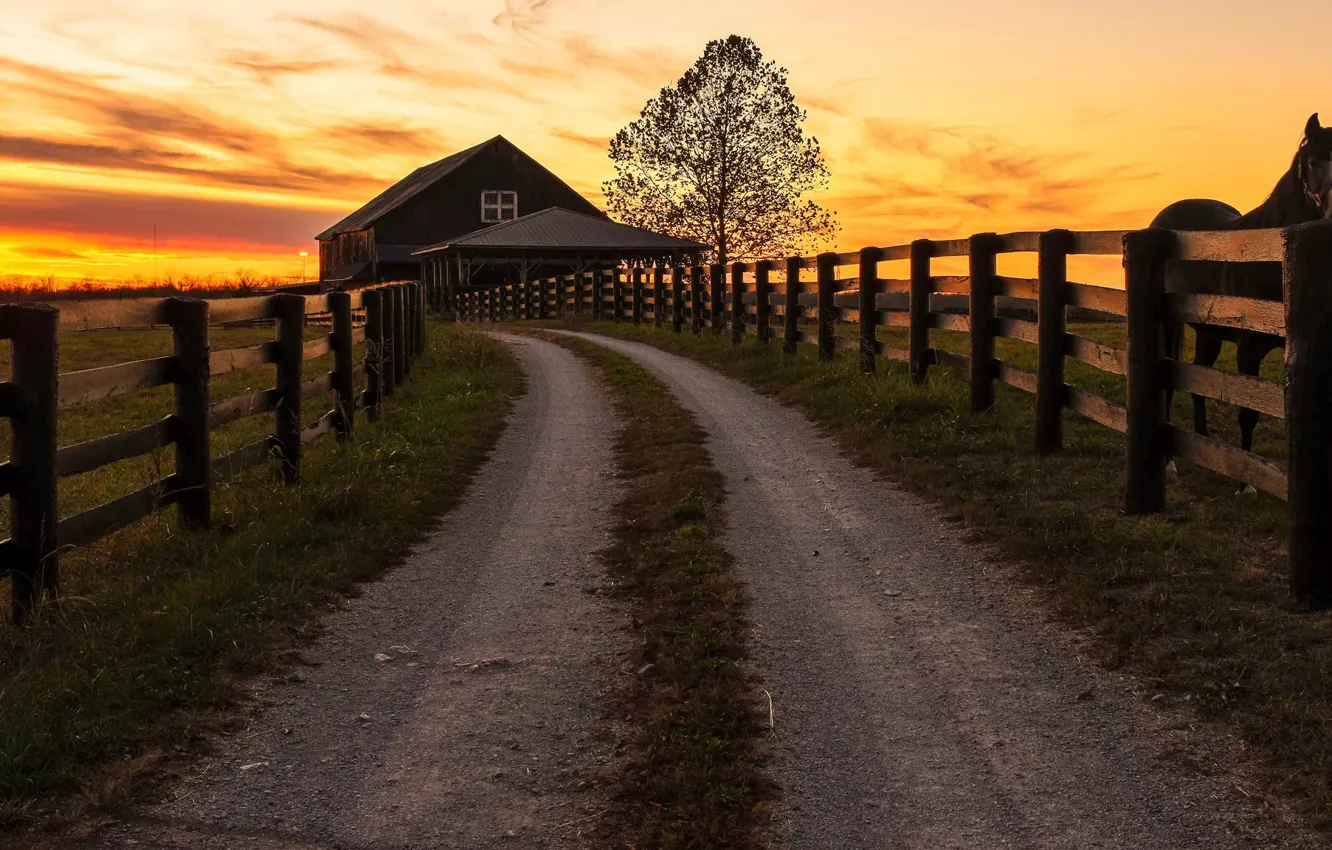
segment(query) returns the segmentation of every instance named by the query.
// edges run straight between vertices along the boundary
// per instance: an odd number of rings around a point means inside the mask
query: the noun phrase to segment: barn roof
[[[419,168],[387,189],[368,203],[316,237],[320,241],[330,239],[340,233],[364,229],[370,226],[378,219],[417,195],[460,167],[489,145],[499,142],[517,148],[500,134],[481,143]]]
[[[703,243],[673,237],[647,230],[614,222],[604,217],[588,215],[556,207],[552,207],[476,231],[414,252],[418,256],[454,251],[472,254],[495,252],[530,251],[651,253],[656,252],[692,252],[708,248]]]

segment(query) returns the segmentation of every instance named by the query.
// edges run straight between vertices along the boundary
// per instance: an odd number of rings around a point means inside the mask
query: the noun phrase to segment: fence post
[[[882,250],[876,247],[865,247],[860,251],[859,264],[860,360],[860,371],[866,375],[876,371],[878,348],[877,342],[878,308],[878,295],[883,289],[878,275],[878,263],[882,256]]]
[[[275,420],[274,448],[278,451],[285,482],[291,484],[299,481],[302,417],[302,370],[303,362],[304,296],[281,293],[270,297],[268,303],[268,316],[277,320],[276,388],[278,397]]]
[[[365,360],[367,386],[363,397],[368,419],[372,421],[378,419],[382,397],[382,384],[381,380],[385,342],[384,335],[384,316],[382,291],[371,289],[365,291],[362,296],[366,314],[365,328],[367,344]]]
[[[653,266],[653,326],[659,329],[664,326],[667,301],[665,275],[665,267],[659,263]]]
[[[632,270],[632,324],[636,327],[641,324],[643,311],[644,288],[643,281],[644,273],[641,266],[635,266]]]
[[[1038,249],[1038,357],[1035,441],[1036,451],[1041,454],[1057,453],[1062,447],[1063,408],[1065,403],[1065,348],[1067,285],[1067,257],[1073,246],[1071,234],[1066,230],[1053,230],[1040,234]]]
[[[784,328],[784,353],[795,355],[800,338],[799,323],[801,312],[799,297],[801,289],[800,274],[803,259],[797,256],[786,258],[786,282]]]
[[[1332,315],[1332,220],[1289,228],[1284,232],[1285,250],[1283,273],[1287,339],[1285,353],[1289,539],[1291,591],[1299,602],[1318,611],[1332,607],[1332,504],[1332,434],[1327,427],[1332,411],[1332,338],[1327,331]]]
[[[621,278],[621,272],[617,269],[611,271],[612,309],[612,318],[617,323],[621,323],[623,319],[623,286]]]
[[[683,266],[673,266],[672,271],[672,331],[677,334],[682,333],[685,303],[684,298],[685,293],[684,284],[685,271]]]
[[[399,382],[405,383],[406,376],[410,373],[413,360],[415,341],[415,317],[414,300],[412,294],[412,287],[410,283],[403,283],[398,285],[403,301],[402,352],[402,375]],[[472,295],[472,312],[473,322],[479,321],[476,299],[477,293],[474,289]]]
[[[382,398],[389,398],[394,394],[396,387],[395,351],[396,345],[396,317],[397,309],[392,286],[382,286],[378,289],[381,294],[383,309],[383,325],[381,358],[382,362],[381,379]],[[464,312],[465,294],[460,294],[458,305],[460,315]]]
[[[57,518],[56,425],[58,390],[58,310],[43,304],[0,306],[0,336],[12,340],[11,387],[0,386],[0,412],[11,417],[11,462],[0,466],[0,481],[10,490],[11,538],[6,556],[11,577],[12,617],[15,623],[22,623],[29,612],[37,608],[43,598],[54,600],[58,594]]]
[[[701,335],[703,326],[704,281],[705,267],[695,265],[691,270],[691,323],[693,335]]]
[[[730,272],[731,284],[731,340],[733,344],[741,344],[745,331],[744,323],[745,309],[743,298],[745,291],[745,283],[744,278],[745,264],[737,262],[732,264]]]
[[[930,329],[930,298],[933,287],[931,281],[931,261],[933,253],[933,242],[928,239],[918,239],[911,243],[909,313],[909,367],[913,382],[919,385],[927,381],[929,367],[933,362],[933,353],[930,347],[929,333]]]
[[[714,335],[720,335],[724,326],[725,302],[724,298],[725,290],[725,267],[719,264],[711,264],[710,269],[710,290],[709,325]]]
[[[211,458],[209,423],[209,306],[206,300],[170,298],[165,301],[165,317],[173,330],[173,350],[176,374],[174,384],[175,406],[172,425],[172,435],[175,446],[175,473],[170,477],[171,497],[176,503],[181,523],[189,529],[207,529],[210,519],[210,484]]]
[[[403,285],[392,285],[394,304],[394,331],[392,352],[394,364],[394,387],[399,387],[404,384],[407,372],[407,348],[406,299]]]
[[[1165,410],[1161,368],[1163,360],[1162,315],[1165,263],[1173,249],[1174,234],[1157,229],[1131,232],[1124,237],[1124,261],[1126,272],[1127,320],[1127,464],[1125,509],[1128,514],[1156,513],[1164,509],[1166,452],[1164,448]]]
[[[332,329],[331,338],[334,355],[334,381],[337,399],[336,413],[334,419],[339,439],[347,439],[353,432],[355,413],[353,347],[352,296],[346,292],[333,292],[328,295],[329,306],[332,313]]]
[[[977,413],[992,409],[995,401],[995,325],[997,236],[992,233],[974,234],[969,241],[969,268],[970,284],[969,307],[970,333],[970,396],[972,412]]]
[[[408,324],[406,331],[407,347],[406,352],[405,373],[409,373],[414,365],[419,344],[419,303],[417,293],[418,287],[416,283],[404,283],[404,297],[407,301],[406,315]],[[475,321],[480,321],[479,294],[478,290],[474,295],[474,308]]]
[[[771,266],[771,261],[761,260],[755,263],[756,331],[760,344],[766,345],[770,340],[771,286],[769,278]]]
[[[836,346],[836,327],[837,313],[834,299],[836,288],[836,253],[826,252],[819,255],[817,259],[818,315],[818,356],[821,361],[830,361],[834,358]]]
[[[416,283],[417,304],[418,308],[417,313],[416,352],[417,356],[424,354],[426,346],[427,316],[427,302],[424,287],[421,283]]]

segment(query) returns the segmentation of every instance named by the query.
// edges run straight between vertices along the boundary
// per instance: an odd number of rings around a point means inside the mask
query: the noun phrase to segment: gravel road
[[[491,460],[473,483],[465,504],[447,516],[406,561],[326,620],[326,632],[304,655],[312,664],[260,685],[256,696],[265,706],[248,730],[232,737],[177,792],[176,800],[101,834],[91,846],[277,850],[298,848],[577,847],[579,831],[600,808],[596,778],[607,773],[614,731],[605,717],[612,680],[627,656],[623,611],[597,593],[604,575],[596,553],[605,543],[618,488],[613,479],[613,414],[583,365],[570,353],[550,343],[507,337],[520,355],[530,384]]]
[[[1076,639],[1042,615],[1040,603],[938,517],[935,509],[851,463],[801,415],[693,362],[644,345],[582,335],[640,362],[664,381],[708,430],[713,460],[728,481],[728,542],[748,587],[756,632],[754,658],[772,696],[776,721],[774,776],[785,790],[776,844],[792,848],[1133,848],[1137,850],[1305,845],[1293,834],[1276,835],[1224,769],[1205,777],[1173,766],[1205,755],[1200,738],[1177,713],[1147,705],[1132,683],[1080,658]]]

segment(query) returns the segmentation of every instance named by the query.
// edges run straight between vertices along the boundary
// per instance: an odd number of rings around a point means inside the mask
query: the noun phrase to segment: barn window
[[[517,218],[517,192],[511,191],[486,190],[482,192],[482,222],[498,222],[512,220]]]

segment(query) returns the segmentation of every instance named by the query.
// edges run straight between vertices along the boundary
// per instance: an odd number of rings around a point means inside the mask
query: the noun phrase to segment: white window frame
[[[481,194],[481,219],[483,223],[497,223],[517,219],[518,192],[509,190],[483,190]]]

